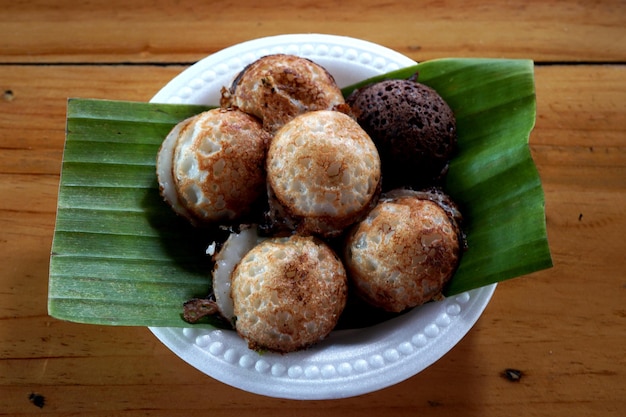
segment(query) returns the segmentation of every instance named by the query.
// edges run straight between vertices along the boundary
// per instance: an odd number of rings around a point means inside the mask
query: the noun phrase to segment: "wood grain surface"
[[[626,23],[626,4],[622,1],[423,1],[319,1],[235,2],[157,1],[0,1],[0,302],[0,416],[176,416],[181,415],[330,416],[430,415],[491,416],[623,416],[626,409]],[[196,371],[168,350],[145,328],[93,326],[62,322],[48,316],[46,307],[49,258],[65,132],[66,103],[69,96],[146,101],[171,79],[201,57],[239,42],[273,34],[306,32],[330,33],[366,39],[394,49],[419,61],[442,57],[489,57],[528,58],[536,60],[537,122],[529,142],[545,189],[548,235],[555,267],[500,284],[479,322],[449,354],[419,374],[395,386],[359,397],[330,401],[297,401],[268,398],[234,389]],[[502,374],[509,368],[521,370],[521,379],[514,383]]]

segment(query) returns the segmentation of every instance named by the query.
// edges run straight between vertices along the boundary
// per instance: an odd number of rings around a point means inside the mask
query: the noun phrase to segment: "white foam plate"
[[[488,286],[419,307],[399,317],[365,329],[334,331],[326,340],[307,350],[288,354],[258,353],[247,348],[247,343],[233,331],[189,328],[149,328],[157,338],[183,360],[214,379],[246,391],[266,396],[303,400],[344,398],[372,392],[400,382],[420,372],[442,357],[459,342],[480,317],[496,288],[496,283]],[[262,38],[238,44],[211,55],[194,64],[172,80],[153,97],[152,102],[218,105],[222,86],[229,86],[235,75],[247,65],[262,56],[273,53],[287,53],[306,57],[325,67],[335,78],[341,88],[372,76],[415,64],[413,60],[390,49],[366,41],[340,36],[313,34],[297,34]]]

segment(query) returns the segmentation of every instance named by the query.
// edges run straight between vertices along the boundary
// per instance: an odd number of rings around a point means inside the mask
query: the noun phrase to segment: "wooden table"
[[[100,416],[249,415],[263,416],[312,415],[371,416],[389,415],[536,416],[623,416],[626,409],[626,6],[623,0],[451,2],[371,1],[264,2],[241,0],[234,2],[108,0],[104,2],[72,0],[18,2],[2,0],[0,22],[0,415]],[[296,401],[267,398],[233,389],[190,367],[161,344],[146,328],[101,327],[62,322],[48,316],[46,307],[48,268],[64,139],[66,98],[81,97],[147,101],[169,80],[202,57],[239,42],[272,34],[308,32],[330,33],[366,39],[389,47],[420,61],[442,57],[489,57],[528,58],[536,60],[537,122],[529,143],[545,187],[548,233],[555,267],[501,284],[479,322],[450,353],[423,372],[398,385],[359,397],[332,401]],[[523,377],[515,383],[502,376],[506,368],[520,369]]]

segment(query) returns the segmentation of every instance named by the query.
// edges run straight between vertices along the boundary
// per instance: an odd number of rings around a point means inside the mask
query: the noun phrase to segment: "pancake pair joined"
[[[164,141],[159,152],[157,162],[157,174],[161,194],[176,213],[186,218],[194,225],[202,225],[235,221],[248,214],[256,201],[265,194],[265,159],[270,136],[263,128],[257,119],[243,112],[232,109],[214,109],[194,116],[177,124]]]

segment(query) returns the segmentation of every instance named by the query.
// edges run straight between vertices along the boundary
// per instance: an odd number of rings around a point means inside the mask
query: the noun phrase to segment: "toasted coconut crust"
[[[164,143],[169,143],[167,147],[163,146],[158,158],[158,165],[157,169],[161,192],[167,202],[180,214],[186,217],[193,223],[199,225],[216,222],[227,222],[242,218],[265,192],[265,158],[270,136],[261,126],[259,121],[254,117],[237,110],[212,109],[182,122],[174,128]]]
[[[457,227],[447,214],[436,202],[411,195],[400,195],[393,198],[381,198],[380,202],[363,221],[353,227],[347,238],[344,250],[344,260],[350,279],[359,295],[373,305],[392,312],[400,312],[440,297],[444,286],[452,276],[458,265],[461,251]]]
[[[328,246],[315,238],[294,235],[287,238],[272,238],[264,241],[248,252],[233,271],[231,291],[236,318],[236,330],[248,343],[250,348],[256,350],[267,350],[284,353],[300,350],[318,342],[326,337],[335,326],[345,306],[347,297],[347,278],[342,262]]]
[[[236,107],[261,119],[265,129],[273,133],[296,115],[315,110],[342,108],[345,104],[343,96],[333,77],[322,67],[308,59],[286,54],[265,55],[245,68],[235,79],[232,86],[228,89],[223,89],[220,103],[221,107]]]
[[[337,236],[348,226],[366,215],[376,202],[379,195],[381,178],[380,161],[376,147],[369,137],[351,117],[337,111],[315,111],[298,116],[284,126],[273,138],[268,151],[267,168],[271,211],[275,221],[290,225],[302,234],[315,234],[327,237]]]
[[[460,208],[454,200],[440,188],[431,187],[426,189],[416,190],[402,188],[398,188],[385,193],[383,197],[387,200],[403,197],[410,197],[422,200],[429,200],[435,202],[445,211],[454,227],[457,232],[461,246],[462,252],[468,249],[465,232],[463,228],[464,219]]]

